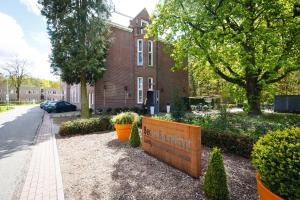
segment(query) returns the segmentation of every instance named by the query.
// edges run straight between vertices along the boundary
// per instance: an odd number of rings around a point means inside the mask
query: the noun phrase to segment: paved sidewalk
[[[45,114],[43,120],[42,124],[37,134],[36,143],[33,149],[32,157],[30,162],[30,166],[29,168],[20,199],[23,200],[63,200],[64,198],[62,180],[59,163],[57,148],[56,143],[55,136],[52,130],[52,123],[50,118],[48,114]]]

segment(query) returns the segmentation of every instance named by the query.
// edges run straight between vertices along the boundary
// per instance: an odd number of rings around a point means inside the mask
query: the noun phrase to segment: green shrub
[[[130,146],[136,148],[134,147],[139,147],[141,142],[140,139],[139,133],[138,129],[137,122],[134,122],[132,127],[129,141]]]
[[[202,128],[201,141],[203,145],[207,146],[212,148],[212,147],[216,146],[227,152],[233,153],[242,156],[246,158],[250,157],[253,146],[256,140],[248,136],[242,135],[236,135],[236,134],[229,131],[223,131],[216,129],[212,129]]]
[[[112,126],[110,122],[110,118],[108,117],[99,117],[101,118],[81,119],[80,119],[72,121],[68,121],[61,124],[59,131],[59,133],[61,136],[65,136],[79,134],[87,134],[100,131],[112,130]]]
[[[292,127],[282,130],[272,131],[268,132],[265,136],[261,137],[254,146],[252,154],[252,163],[253,165],[261,176],[262,181],[266,187],[276,194],[283,197],[285,199],[300,199],[300,128]]]
[[[108,114],[106,115],[111,114],[112,114],[112,108],[109,107],[105,109],[104,114]]]
[[[185,109],[184,101],[183,100],[180,96],[178,92],[179,91],[175,91],[172,97],[171,103],[171,107],[170,111],[173,119],[176,121],[181,121],[184,115],[186,110]]]
[[[112,112],[114,113],[112,114],[118,114],[122,112],[122,108],[120,107],[116,107],[118,108],[114,108]]]
[[[143,110],[143,109],[138,107],[134,107],[129,110],[133,112],[134,112],[140,115],[142,114]]]
[[[112,124],[132,124],[133,122],[137,122],[139,121],[139,117],[136,113],[132,112],[124,112],[122,113],[121,113],[113,117],[111,121],[112,121]]]
[[[210,155],[210,159],[206,173],[204,179],[204,190],[207,196],[215,200],[228,200],[229,198],[229,194],[227,185],[226,174],[224,166],[222,154],[218,148],[213,148],[213,149]]]

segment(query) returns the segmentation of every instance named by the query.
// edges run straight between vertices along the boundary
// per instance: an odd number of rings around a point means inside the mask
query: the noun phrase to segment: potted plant
[[[136,113],[132,112],[124,112],[117,115],[112,118],[112,125],[113,123],[116,130],[118,138],[121,141],[127,141],[129,138],[131,130],[132,124],[133,122],[137,122],[138,120],[138,116]]]
[[[300,199],[300,187],[299,189],[300,175],[300,128],[292,127],[284,130],[280,130],[268,132],[265,136],[261,137],[254,146],[251,157],[253,166],[257,169],[257,188],[261,200],[282,200],[284,199],[289,200]]]

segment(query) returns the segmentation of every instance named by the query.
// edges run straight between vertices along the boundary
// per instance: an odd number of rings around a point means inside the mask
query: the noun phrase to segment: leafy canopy
[[[42,6],[42,14],[47,18],[48,31],[51,41],[52,46],[51,65],[55,73],[60,73],[62,80],[70,84],[76,83],[80,83],[80,78],[84,77],[88,83],[93,83],[102,77],[105,70],[105,61],[106,53],[109,43],[109,32],[108,19],[110,15],[110,6],[106,0],[39,0],[39,2]]]
[[[181,63],[186,57],[197,59],[201,66],[210,66],[214,72],[227,81],[237,84],[242,87],[246,87],[250,79],[258,83],[258,87],[262,87],[266,84],[277,82],[286,76],[289,72],[299,70],[300,68],[300,25],[299,8],[300,3],[293,0],[273,0],[269,1],[257,0],[243,0],[239,1],[231,0],[167,0],[159,4],[156,12],[153,17],[152,23],[148,28],[148,36],[163,36],[166,42],[173,45],[173,57],[177,62],[177,67],[181,67]]]

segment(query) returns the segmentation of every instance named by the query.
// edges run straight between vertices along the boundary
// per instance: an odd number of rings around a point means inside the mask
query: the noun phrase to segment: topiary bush
[[[282,130],[271,131],[257,141],[253,148],[252,156],[252,163],[261,177],[261,179],[265,186],[271,190],[274,193],[288,200],[300,199],[300,128],[293,127]]]
[[[210,159],[206,173],[204,179],[204,190],[207,196],[215,200],[227,200],[229,199],[229,195],[225,170],[223,162],[223,158],[221,153],[219,149],[215,147],[212,151],[210,155]]]
[[[139,117],[137,113],[131,112],[124,112],[122,113],[121,113],[113,117],[111,121],[113,125],[114,124],[132,124],[133,122],[137,122],[139,121]]]
[[[138,129],[137,122],[134,122],[132,126],[132,129],[131,130],[129,142],[130,146],[136,148],[134,147],[139,147],[141,142],[140,139],[139,133]]]
[[[96,118],[86,119],[80,119],[72,121],[68,121],[61,124],[59,131],[59,134],[62,136],[66,136],[80,134],[85,134],[102,131],[111,130],[112,130],[112,126],[110,121],[110,117],[105,116],[105,117]]]
[[[178,92],[179,91],[175,91],[172,97],[171,104],[170,113],[171,111],[172,118],[176,121],[181,121],[184,115],[186,110],[185,109],[184,101],[183,100],[180,96]]]

